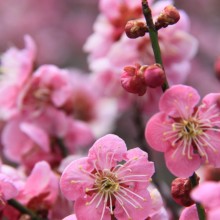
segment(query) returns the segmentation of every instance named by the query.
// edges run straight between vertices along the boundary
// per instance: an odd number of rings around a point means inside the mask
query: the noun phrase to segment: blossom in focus
[[[95,219],[110,219],[113,214],[116,219],[146,219],[152,212],[152,202],[147,188],[151,177],[154,172],[154,167],[153,163],[148,161],[148,154],[137,148],[135,148],[127,151],[124,141],[116,135],[109,134],[97,140],[89,151],[88,156],[74,161],[66,167],[61,177],[60,184],[61,191],[68,200],[75,201],[74,208],[77,219],[86,219],[90,220]]]
[[[152,148],[159,151],[164,152],[165,156],[166,164],[170,171],[175,175],[181,177],[190,177],[196,169],[198,169],[201,164],[210,164],[219,167],[220,165],[220,140],[219,136],[220,128],[220,93],[213,93],[209,94],[203,98],[202,103],[198,106],[198,104],[200,97],[197,91],[192,87],[181,85],[176,85],[167,90],[162,96],[159,103],[160,112],[154,115],[149,121],[146,126],[145,135],[147,141]]]

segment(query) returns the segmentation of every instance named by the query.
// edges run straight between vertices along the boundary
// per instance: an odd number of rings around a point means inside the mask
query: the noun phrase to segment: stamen
[[[132,220],[132,219],[129,214],[127,210],[125,208],[123,204],[123,202],[116,194],[115,196],[116,198],[119,203],[125,212],[128,218],[128,220]]]
[[[111,192],[107,192],[110,194],[107,196],[109,196],[110,210],[111,215],[115,214],[113,212],[112,198],[111,194],[110,193]]]
[[[144,198],[130,190],[129,189],[122,186],[119,188],[122,188],[120,189],[128,192],[132,194],[133,195],[134,195],[140,199],[144,201],[146,201],[146,198]]]
[[[134,204],[124,196],[120,194],[118,193],[120,192],[117,192],[113,195],[117,196],[125,201],[131,205],[135,208],[140,208],[138,206]]]
[[[108,194],[105,194],[104,202],[103,207],[103,208],[100,220],[102,220],[103,219],[106,207],[108,198]]]
[[[92,204],[101,193],[102,192],[97,192],[97,193],[92,199],[90,202],[86,202],[86,205],[88,205]],[[102,194],[102,196],[103,196],[103,195]]]

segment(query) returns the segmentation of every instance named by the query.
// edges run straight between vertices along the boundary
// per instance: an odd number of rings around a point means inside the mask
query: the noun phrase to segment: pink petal
[[[198,103],[200,99],[200,97],[197,91],[193,88],[189,86],[181,85],[176,85],[174,86],[173,86],[164,93],[160,100],[159,105],[160,110],[165,112],[169,115],[175,117],[187,118],[193,114],[194,108]]]
[[[202,183],[193,190],[191,194],[192,199],[203,204],[206,208],[215,208],[220,207],[220,183],[218,182],[207,181]]]
[[[44,130],[39,127],[35,126],[34,124],[28,123],[21,123],[20,128],[23,132],[27,135],[36,143],[46,152],[48,152],[50,151],[50,147],[49,140],[48,136]]]
[[[70,96],[72,92],[72,89],[71,88],[66,86],[67,87],[62,87],[57,89],[53,91],[52,96],[51,98],[55,106],[58,107],[62,106],[67,100]]]
[[[34,167],[30,175],[27,179],[25,188],[24,190],[25,194],[29,195],[29,197],[33,197],[38,195],[46,188],[49,183],[50,179],[50,175],[51,169],[47,162],[43,161],[42,162],[38,162]]]
[[[86,188],[88,188],[92,187],[94,183],[94,179],[91,175],[94,168],[89,162],[88,164],[88,159],[89,158],[85,157],[74,161],[67,166],[64,171],[61,177],[60,182],[60,186],[61,190],[65,197],[69,200],[75,200],[79,198],[84,196]]]
[[[220,213],[220,208],[219,207],[213,210],[210,210],[207,214],[207,219],[210,220],[215,220],[219,219]]]
[[[88,125],[89,124],[82,121],[79,121],[71,119],[69,119],[69,126],[65,135],[64,136],[64,140],[65,144],[72,153],[73,153],[79,148],[84,147],[91,143],[94,139],[94,137],[90,128]]]
[[[127,149],[125,142],[122,139],[115,135],[111,134],[104,136],[96,141],[90,149],[89,151],[88,158],[93,161],[97,161],[97,164],[101,170],[108,168],[110,169],[111,168],[115,166],[117,162],[122,160]]]
[[[82,220],[80,219],[91,220],[100,220],[102,215],[102,213],[104,206],[103,207],[104,203],[105,202],[101,202],[97,209],[96,205],[97,206],[99,199],[99,198],[89,205],[86,204],[86,202],[90,201],[90,199],[78,198],[75,203],[74,208],[76,215],[77,219]],[[102,220],[111,220],[111,216],[109,210],[110,209],[105,209],[105,212],[103,217]]]
[[[220,93],[211,93],[207,95],[202,99],[202,103],[206,105],[204,106],[208,108],[210,107],[211,107],[211,106],[216,104],[219,109],[220,107]]]
[[[207,141],[209,145],[205,146],[204,147],[205,150],[207,155],[208,155],[208,163],[216,167],[220,167],[220,141],[219,132],[212,131],[208,131],[207,130],[206,135],[210,137],[209,138]],[[204,164],[208,164],[204,156],[203,159]],[[211,149],[214,148],[215,150]],[[212,148],[210,147],[211,145],[212,147]]]
[[[127,201],[123,199],[121,199],[123,202],[123,207],[122,206],[118,200],[116,200],[115,208],[114,213],[116,219],[121,220],[133,219],[144,220],[150,215],[153,210],[152,209],[151,199],[149,193],[145,187],[145,189],[134,191],[132,191],[138,195],[139,195],[145,199],[143,202],[143,200],[138,198],[134,195],[130,195],[130,196],[132,199],[129,199],[130,202],[134,204],[136,204],[131,200],[133,199],[137,201],[139,204],[140,205],[139,208],[136,208]],[[129,219],[128,217],[124,209],[127,209],[126,210],[130,217]]]
[[[165,152],[171,145],[168,141],[164,140],[164,134],[166,131],[170,131],[172,128],[172,119],[169,119],[166,114],[162,113],[158,113],[151,117],[150,119],[147,123],[145,131],[145,137],[147,142],[150,146],[151,147],[158,151]]]
[[[77,220],[76,216],[77,215],[74,214],[70,215],[66,217],[63,219],[61,220]]]
[[[12,198],[14,198],[18,195],[18,191],[16,187],[13,183],[8,177],[3,174],[0,174],[0,191],[2,195],[0,195],[0,197],[3,196],[3,199],[8,200]]]
[[[154,163],[148,161],[148,157],[147,153],[143,151],[139,148],[135,148],[128,151],[127,152],[125,161],[126,160],[127,161],[122,167],[118,169],[119,173],[116,175],[120,178],[123,178],[127,180],[131,179],[130,183],[135,182],[131,180],[133,179],[142,180],[150,180],[155,171],[154,167]],[[144,177],[139,177],[133,178],[135,177],[128,177],[132,175],[144,175]],[[143,182],[145,189],[148,184],[146,181],[144,184]],[[134,183],[138,184],[138,181]]]
[[[184,208],[179,219],[180,220],[199,220],[199,219],[196,206],[195,204],[189,207],[185,208]]]
[[[165,159],[167,167],[170,171],[172,173],[176,176],[184,178],[187,177],[191,176],[199,167],[201,163],[201,160],[198,154],[193,154],[192,150],[191,148],[191,153],[192,159],[188,159],[187,155],[184,156],[182,153],[182,147],[178,147],[177,151],[176,152],[174,151],[177,149],[169,149],[169,151],[165,152]],[[174,153],[175,152],[175,156],[174,154],[173,156]]]
[[[12,120],[14,121],[9,121],[4,128],[2,134],[2,142],[4,146],[4,152],[7,157],[12,160],[16,162],[20,162],[22,155],[30,150],[33,146],[33,141],[28,138],[28,136],[23,133],[19,128],[20,121],[18,120]]]

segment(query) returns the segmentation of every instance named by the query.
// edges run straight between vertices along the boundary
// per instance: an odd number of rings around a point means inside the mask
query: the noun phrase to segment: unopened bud
[[[163,27],[167,27],[168,25],[172,25],[178,22],[180,18],[180,15],[178,11],[174,6],[170,5],[166,7],[165,7],[163,11],[161,12],[156,21],[155,26],[157,30],[158,30]]]
[[[148,30],[148,29],[145,22],[138,20],[131,20],[129,21],[128,21],[125,27],[125,32],[128,37],[128,38],[132,38],[132,39],[140,37],[145,35],[145,34]]]
[[[148,87],[154,88],[162,86],[165,81],[166,77],[164,71],[160,65],[158,64],[154,64],[147,67],[142,70],[144,73],[145,81]]]
[[[176,203],[182,206],[183,206],[187,207],[190,206],[195,203],[194,202],[190,197],[190,193],[193,187],[192,186],[191,182],[189,178],[178,178],[174,179],[171,185],[171,192],[172,196]],[[197,182],[199,182],[199,177],[197,177]]]
[[[140,96],[144,95],[147,89],[147,86],[145,82],[145,79],[142,73],[141,75],[138,70],[139,70],[140,66],[141,65],[136,65],[136,67],[132,66],[126,66],[124,69],[124,71],[121,76],[121,83],[123,88],[127,91],[131,93],[137,94]]]

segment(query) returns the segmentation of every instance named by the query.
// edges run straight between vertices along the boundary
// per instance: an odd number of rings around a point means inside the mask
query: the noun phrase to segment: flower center
[[[110,171],[106,170],[106,172],[104,169],[103,173],[97,173],[97,178],[95,182],[95,186],[97,187],[100,192],[105,193],[111,193],[111,194],[118,191],[119,187],[119,183],[115,175],[115,174]]]
[[[171,145],[177,149],[173,151],[173,158],[177,152],[181,149],[182,155],[187,155],[188,159],[193,159],[192,154],[195,153],[199,154],[201,157],[205,157],[206,162],[208,163],[209,159],[208,160],[207,148],[211,149],[213,152],[217,152],[216,148],[212,144],[210,141],[210,132],[220,132],[220,129],[218,125],[219,121],[215,122],[211,121],[211,119],[218,117],[218,113],[213,115],[208,118],[200,118],[197,113],[192,117],[185,119],[173,118],[174,121],[170,130],[164,132],[164,141],[170,141]]]
[[[182,125],[182,130],[180,127],[180,131],[179,135],[183,138],[186,138],[188,141],[191,137],[192,139],[199,135],[203,134],[203,128],[202,128],[200,123],[193,118],[194,119],[187,120],[183,120],[180,124],[178,123],[174,123],[173,126],[173,130],[177,129],[179,125],[181,127]]]

